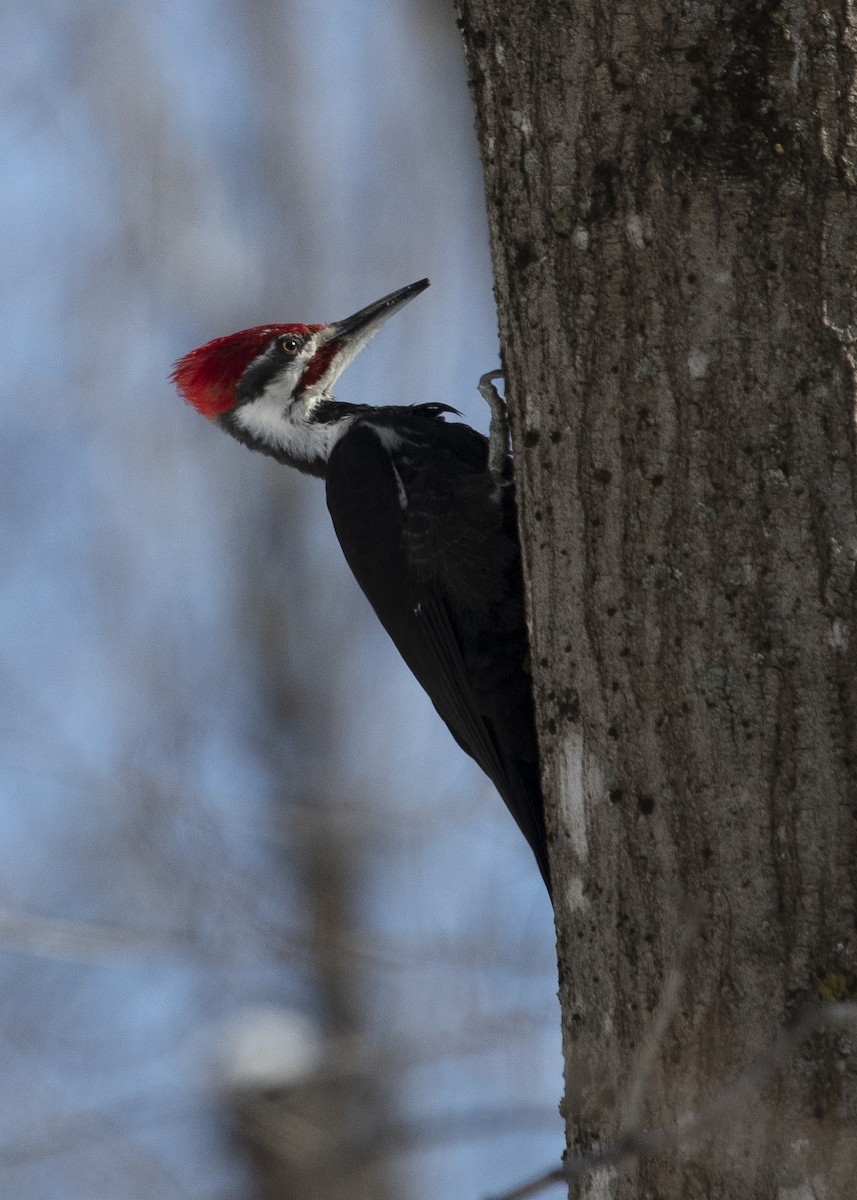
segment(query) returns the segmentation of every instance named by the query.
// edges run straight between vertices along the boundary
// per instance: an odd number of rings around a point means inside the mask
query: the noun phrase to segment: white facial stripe
[[[323,333],[311,335],[297,358],[285,366],[266,386],[261,396],[236,408],[232,419],[250,438],[299,464],[311,465],[326,462],[335,444],[351,423],[353,417],[346,417],[334,422],[317,422],[312,419],[316,407],[325,399],[329,399],[333,384],[374,335],[389,314],[385,314],[355,336],[349,337],[321,377],[294,399],[302,375],[318,350],[324,344]]]
[[[253,438],[284,454],[297,463],[310,464],[326,461],[336,442],[350,423],[350,417],[330,424],[311,420],[313,411],[319,402],[317,398],[302,398],[287,408],[283,398],[283,390],[272,387],[258,399],[241,406],[235,412],[234,421]]]

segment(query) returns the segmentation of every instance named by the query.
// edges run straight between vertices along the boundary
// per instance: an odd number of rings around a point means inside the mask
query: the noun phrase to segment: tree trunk
[[[742,0],[738,5],[460,0],[484,166],[502,343],[513,424],[538,711],[549,810],[565,1037],[569,1147],[607,1146],[630,1119],[650,1127],[669,1126],[718,1096],[811,1001],[850,998],[857,987],[855,769],[857,762],[857,643],[854,618],[857,524],[854,457],[857,30],[855,6]],[[857,1081],[852,1040],[827,1032],[806,1040],[783,1069],[706,1137],[600,1178],[598,1196],[851,1198],[857,1173]],[[682,971],[676,1004],[663,1001],[666,980],[677,963]],[[639,1062],[654,1049],[654,1067],[647,1075]],[[679,964],[679,946],[690,928],[689,950]],[[652,1019],[660,1000],[665,1032]]]

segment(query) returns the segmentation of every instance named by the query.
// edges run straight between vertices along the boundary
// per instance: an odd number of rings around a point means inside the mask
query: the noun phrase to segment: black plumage
[[[488,471],[488,439],[466,425],[441,420],[443,405],[363,409],[333,447],[325,471],[327,501],[337,536],[353,574],[389,635],[462,749],[472,756],[493,782],[531,846],[546,884],[550,885],[531,684],[514,492],[511,480],[499,488]]]

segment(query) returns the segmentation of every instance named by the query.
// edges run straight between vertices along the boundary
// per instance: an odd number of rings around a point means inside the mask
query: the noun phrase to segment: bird
[[[513,470],[504,405],[492,383],[499,370],[482,376],[478,388],[493,407],[489,438],[455,418],[462,414],[447,404],[432,402],[378,406],[337,401],[332,390],[339,377],[387,319],[430,285],[424,278],[379,299],[346,319],[327,324],[271,324],[221,336],[189,352],[175,364],[171,377],[183,399],[247,447],[324,480],[328,510],[345,559],[375,613],[461,749],[471,756],[493,783],[531,847],[549,893],[551,887],[530,664]]]

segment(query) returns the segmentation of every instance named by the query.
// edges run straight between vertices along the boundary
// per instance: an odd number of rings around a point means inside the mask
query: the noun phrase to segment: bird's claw
[[[504,377],[504,373],[502,369],[496,369],[485,373],[481,376],[478,384],[478,388],[481,394],[485,395],[486,390],[497,393],[493,385],[493,381]]]
[[[505,469],[510,453],[510,435],[507,406],[494,385],[493,381],[503,377],[503,370],[497,369],[483,374],[478,381],[478,390],[491,408],[491,418],[489,432],[488,471],[497,488],[505,487],[509,482]]]

